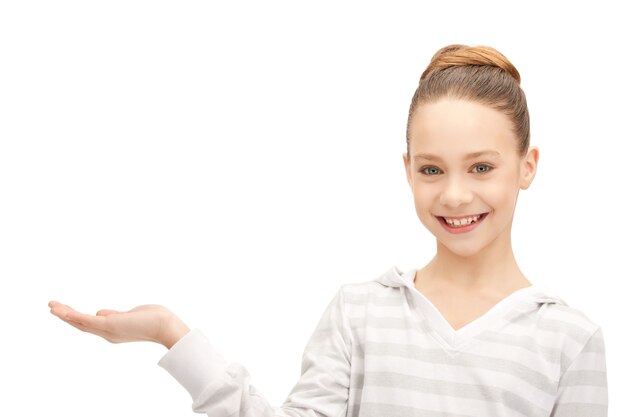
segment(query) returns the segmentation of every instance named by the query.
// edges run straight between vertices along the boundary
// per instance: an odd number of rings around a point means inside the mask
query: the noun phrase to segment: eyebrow
[[[484,156],[488,156],[499,157],[501,156],[499,152],[490,150],[486,150],[482,151],[473,152],[468,154],[463,158],[466,160],[474,159],[478,157]],[[419,153],[412,158],[415,160],[419,159],[423,159],[435,161],[439,161],[442,159],[434,154],[424,153]]]

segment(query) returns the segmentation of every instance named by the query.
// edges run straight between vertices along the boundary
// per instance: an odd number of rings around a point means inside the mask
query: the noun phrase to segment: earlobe
[[[539,151],[537,147],[534,146],[529,148],[527,152],[525,157],[522,162],[522,171],[520,188],[524,190],[528,188],[532,182],[536,174],[539,157]]]

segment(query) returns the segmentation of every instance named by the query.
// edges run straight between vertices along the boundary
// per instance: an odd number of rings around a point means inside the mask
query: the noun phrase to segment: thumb
[[[96,314],[98,316],[107,316],[111,314],[115,314],[120,312],[119,311],[108,309],[101,309],[103,310],[99,310]]]

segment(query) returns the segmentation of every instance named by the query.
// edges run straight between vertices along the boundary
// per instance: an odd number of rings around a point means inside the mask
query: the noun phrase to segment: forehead
[[[478,151],[493,150],[502,154],[515,153],[517,144],[512,122],[505,114],[494,109],[476,102],[464,100],[446,98],[430,103],[419,106],[412,117],[409,132],[411,153],[414,155],[418,153],[429,153],[438,155],[442,157],[466,154]]]

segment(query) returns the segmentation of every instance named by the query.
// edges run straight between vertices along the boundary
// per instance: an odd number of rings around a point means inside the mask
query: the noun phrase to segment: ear
[[[520,181],[520,188],[524,190],[528,188],[532,182],[536,174],[539,157],[539,151],[537,147],[533,146],[528,149],[528,150],[524,158],[522,159],[520,168],[521,172]]]
[[[406,152],[404,153],[403,154],[403,158],[406,175],[407,181],[410,187],[412,188],[412,174],[411,165],[410,161]]]

